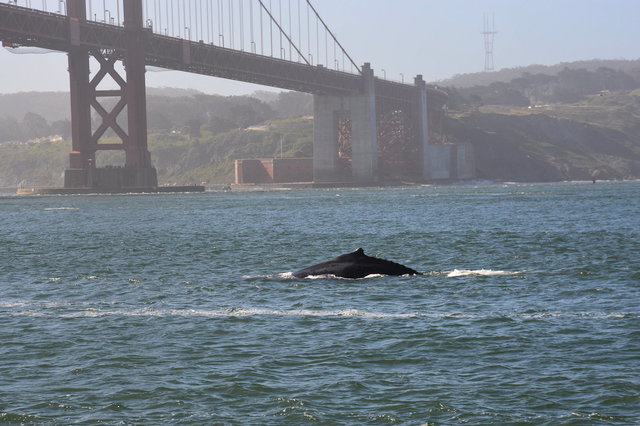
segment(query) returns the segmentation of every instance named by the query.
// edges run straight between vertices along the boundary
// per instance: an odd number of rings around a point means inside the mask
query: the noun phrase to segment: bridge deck
[[[127,30],[122,27],[90,21],[82,21],[62,15],[8,4],[0,3],[0,38],[4,43],[25,46],[32,46],[67,52],[75,48],[108,50],[124,56],[128,37],[142,37],[146,64],[171,69],[315,94],[347,95],[361,92],[363,83],[359,75],[251,53],[208,44],[155,34],[147,29],[136,31]],[[376,79],[376,93],[378,97],[397,99],[411,102],[415,96],[415,86],[380,79]]]
[[[89,21],[81,21],[61,15],[0,3],[0,38],[5,43],[27,46],[32,46],[67,52],[75,48],[111,50],[115,52],[124,52],[126,48],[126,38],[133,36],[142,37],[145,51],[145,62],[149,65],[281,88],[312,93],[324,93],[339,94],[356,93],[361,90],[361,80],[358,75],[303,64],[197,42],[193,42],[177,38],[158,35],[146,29],[132,33],[122,27]]]

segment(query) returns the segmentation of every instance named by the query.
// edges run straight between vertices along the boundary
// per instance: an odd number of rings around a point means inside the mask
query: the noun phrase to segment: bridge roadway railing
[[[263,56],[197,42],[193,42],[154,34],[148,37],[145,44],[146,64],[177,70],[275,87],[316,94],[339,94],[359,93],[362,89],[361,76],[316,66]]]

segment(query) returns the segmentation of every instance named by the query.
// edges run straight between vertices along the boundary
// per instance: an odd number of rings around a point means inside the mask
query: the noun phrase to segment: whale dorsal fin
[[[364,251],[363,248],[360,248],[356,249],[353,253],[353,254],[360,255],[364,255]]]

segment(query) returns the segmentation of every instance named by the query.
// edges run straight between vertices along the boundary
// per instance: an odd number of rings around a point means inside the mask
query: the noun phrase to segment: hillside
[[[472,142],[476,153],[477,178],[498,181],[548,181],[640,178],[640,133],[627,126],[624,120],[612,120],[618,128],[603,126],[609,116],[617,116],[613,110],[600,114],[592,110],[582,117],[591,121],[570,119],[584,109],[584,105],[567,105],[555,110],[538,111],[525,108],[519,110],[488,107],[481,111],[449,115],[445,123],[445,130],[450,141]],[[308,118],[269,121],[262,126],[233,130],[216,135],[204,132],[199,138],[179,133],[158,133],[149,135],[149,147],[162,184],[223,183],[233,182],[233,160],[238,158],[312,156],[312,134],[313,120]],[[14,187],[24,180],[26,184],[40,186],[58,186],[62,184],[62,176],[67,160],[70,143],[64,141],[23,144],[0,144],[0,187]],[[102,165],[122,163],[121,154],[103,152],[99,159]],[[626,113],[636,117],[634,122],[636,127],[640,121],[637,111]]]
[[[149,135],[148,143],[152,158],[157,171],[160,184],[228,183],[233,181],[233,163],[235,159],[262,157],[307,157],[312,155],[312,131],[313,121],[309,116],[291,119],[266,121],[261,125],[214,134],[205,127],[198,137],[179,131],[172,133],[153,133]],[[57,141],[13,142],[0,144],[0,187],[15,187],[20,184],[34,186],[61,186],[63,182],[63,173],[67,165],[70,142],[62,140]],[[123,161],[123,153],[115,151],[98,152],[97,161],[99,166],[120,165]],[[117,142],[108,138],[105,143]]]
[[[589,71],[595,71],[599,68],[608,68],[635,75],[636,77],[640,76],[640,59],[636,60],[591,60],[559,63],[555,65],[531,65],[523,67],[507,68],[492,72],[481,72],[457,75],[451,78],[438,81],[432,83],[441,86],[463,88],[467,88],[475,86],[487,86],[493,83],[502,82],[507,82],[520,77],[524,74],[533,74],[556,75],[565,68],[572,69],[583,69]]]
[[[476,156],[477,178],[498,181],[555,181],[603,179],[640,179],[640,138],[629,135],[622,131],[587,123],[554,117],[540,113],[519,115],[475,112],[449,119],[446,124],[446,130],[449,137],[456,140],[473,142]]]
[[[229,96],[209,95],[189,90],[164,88],[160,89],[150,88],[147,95],[147,106],[148,130],[150,134],[175,132],[198,136],[203,126],[208,130],[217,134],[262,123],[269,120],[308,115],[312,115],[312,99],[308,94],[293,92],[257,92],[255,96]],[[26,92],[13,94],[0,95],[0,143],[11,141],[26,141],[54,135],[58,135],[66,139],[70,138],[71,128],[69,113],[68,94],[48,92]],[[114,97],[99,100],[105,109],[110,111],[117,101]],[[126,128],[126,114],[121,114],[117,121]],[[93,127],[97,128],[100,122],[94,111],[93,116]],[[113,132],[107,132],[106,136],[114,136]]]

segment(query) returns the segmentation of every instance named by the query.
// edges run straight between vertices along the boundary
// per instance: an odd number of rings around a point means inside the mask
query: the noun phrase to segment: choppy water
[[[343,424],[638,424],[640,414],[640,181],[602,184],[502,185],[119,196],[0,197],[0,422],[18,423]],[[349,279],[295,279],[289,272],[362,246],[368,254],[391,259],[426,273],[422,276]]]

